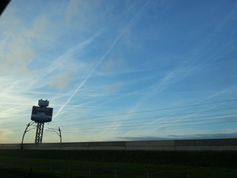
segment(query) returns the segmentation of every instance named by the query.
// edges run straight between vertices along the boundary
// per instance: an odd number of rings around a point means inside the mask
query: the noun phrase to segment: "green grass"
[[[55,176],[60,177],[71,177],[116,178],[153,178],[157,177],[162,178],[179,178],[183,177],[188,178],[237,178],[237,153],[235,152],[149,152],[139,151],[135,152],[123,151],[25,151],[27,150],[20,151],[2,150],[0,153],[0,168],[2,169],[15,170],[23,172],[27,175],[30,171],[35,174],[41,175],[44,177],[51,177]]]

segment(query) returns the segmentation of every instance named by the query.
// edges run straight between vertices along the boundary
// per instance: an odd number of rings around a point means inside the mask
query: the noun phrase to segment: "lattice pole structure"
[[[35,140],[35,144],[39,144],[42,143],[43,134],[44,128],[44,123],[42,123],[38,122],[37,125],[36,133]]]
[[[49,101],[48,100],[44,100],[40,99],[39,101],[38,99],[38,106],[33,106],[32,109],[31,120],[35,122],[37,124],[36,129],[35,144],[40,144],[42,143],[44,127],[44,123],[46,122],[50,122],[52,121],[53,109],[53,108],[48,107],[49,103]]]

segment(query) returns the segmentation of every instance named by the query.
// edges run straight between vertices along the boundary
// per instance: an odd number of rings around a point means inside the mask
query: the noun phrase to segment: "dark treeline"
[[[199,151],[201,152],[195,151],[93,151],[50,151],[46,151],[39,150],[41,151],[33,150],[0,150],[0,155],[3,155],[11,157],[20,158],[38,158],[60,160],[77,160],[84,161],[107,162],[126,162],[133,163],[156,164],[176,164],[181,165],[204,166],[210,166],[233,167],[237,167],[237,151]]]

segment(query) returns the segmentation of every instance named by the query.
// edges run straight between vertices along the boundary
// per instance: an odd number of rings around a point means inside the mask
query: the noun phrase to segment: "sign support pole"
[[[37,126],[35,140],[35,144],[39,144],[42,143],[43,134],[44,128],[44,123],[39,123],[38,121]]]

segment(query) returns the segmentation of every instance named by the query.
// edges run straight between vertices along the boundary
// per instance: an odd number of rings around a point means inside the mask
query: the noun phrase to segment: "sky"
[[[31,111],[33,105],[37,106],[39,99],[49,99],[49,105],[54,108],[52,123],[46,123],[43,142],[59,142],[59,137],[52,129],[62,128],[63,142],[103,141],[134,140],[165,139],[216,138],[237,138],[237,0],[231,0],[125,0],[44,0],[12,0],[0,18],[0,143],[17,143],[21,141],[22,135],[27,123],[31,122]],[[33,125],[31,129],[26,135],[25,142],[34,143],[35,131]]]

